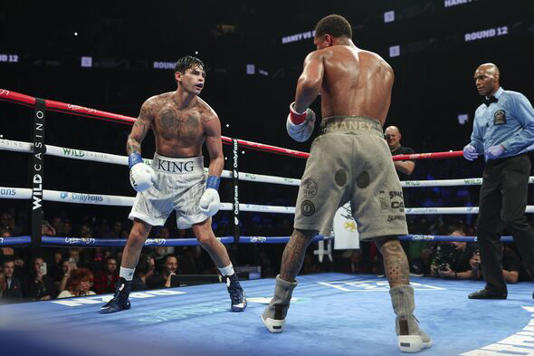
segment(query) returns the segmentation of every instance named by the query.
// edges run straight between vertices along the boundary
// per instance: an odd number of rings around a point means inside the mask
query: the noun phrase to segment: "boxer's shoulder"
[[[218,116],[214,109],[205,101],[199,97],[197,97],[197,102],[196,107],[202,119],[206,121],[218,119]]]

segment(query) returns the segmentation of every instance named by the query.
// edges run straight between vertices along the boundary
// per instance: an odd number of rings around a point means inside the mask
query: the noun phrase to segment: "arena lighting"
[[[458,114],[457,118],[460,125],[465,125],[469,120],[469,115],[467,114]]]
[[[390,46],[389,49],[389,56],[392,57],[396,57],[400,56],[400,45],[396,45],[394,46]]]
[[[395,20],[395,11],[393,10],[385,12],[384,13],[384,23],[388,23],[396,21]]]
[[[255,65],[253,64],[247,64],[246,67],[246,74],[249,75],[254,75],[255,73]]]
[[[92,57],[88,56],[82,56],[81,59],[81,67],[90,68],[92,67]]]
[[[0,53],[0,62],[7,63],[18,63],[19,61],[19,55],[17,54],[8,54]]]

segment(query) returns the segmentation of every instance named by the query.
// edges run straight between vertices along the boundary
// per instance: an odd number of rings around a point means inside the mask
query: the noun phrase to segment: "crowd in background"
[[[3,247],[0,251],[0,297],[2,302],[13,302],[49,299],[112,293],[118,277],[122,248],[19,248]],[[199,275],[216,276],[218,272],[206,252],[199,246],[171,247],[159,246],[144,249],[135,272],[133,290],[142,290],[174,287],[202,283],[203,279],[184,281],[183,276]],[[408,256],[412,275],[452,279],[482,279],[480,266],[482,262],[475,242],[402,242]],[[363,241],[359,250],[333,251],[333,262],[326,258],[320,264],[309,248],[301,274],[324,272],[366,273],[380,276],[384,274],[382,261],[374,242]],[[51,236],[104,237],[127,238],[128,223],[120,220],[109,222],[105,219],[85,218],[74,224],[70,219],[63,217],[53,217],[49,221],[43,220],[42,233]],[[267,245],[226,245],[238,272],[240,266],[258,266],[262,277],[274,277],[278,272],[283,245]],[[457,219],[434,216],[409,216],[410,231],[414,233],[441,235],[472,236],[477,234],[474,228]],[[504,276],[508,284],[530,279],[524,269],[513,244],[503,244],[503,262]],[[18,224],[15,211],[9,210],[0,214],[1,237],[9,238],[13,232],[25,232]],[[188,230],[177,230],[161,227],[154,230],[153,238],[186,237],[193,236]],[[248,222],[261,228],[262,217],[254,215]],[[218,229],[223,229],[228,228],[222,224],[214,224]],[[290,229],[288,220],[284,229]]]

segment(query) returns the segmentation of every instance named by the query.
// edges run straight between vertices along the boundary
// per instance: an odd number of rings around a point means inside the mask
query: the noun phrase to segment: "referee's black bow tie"
[[[491,103],[496,102],[494,103],[498,102],[498,99],[494,96],[490,96],[489,98],[485,97],[484,98],[483,102],[488,108]]]

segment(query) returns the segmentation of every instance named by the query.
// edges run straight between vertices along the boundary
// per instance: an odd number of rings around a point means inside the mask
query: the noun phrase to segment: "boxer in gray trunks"
[[[407,229],[401,185],[396,173],[389,148],[383,136],[383,126],[389,109],[394,76],[392,68],[377,54],[357,48],[351,40],[352,35],[351,26],[346,19],[338,15],[330,15],[318,21],[314,39],[317,50],[310,53],[305,59],[303,72],[298,81],[295,100],[291,105],[286,125],[289,135],[297,141],[303,142],[311,136],[315,122],[315,114],[309,107],[320,94],[322,112],[321,135],[314,140],[298,193],[293,234],[283,252],[280,274],[276,278],[274,296],[262,315],[262,319],[269,332],[282,332],[293,290],[297,284],[295,277],[301,269],[306,249],[316,234],[330,235],[334,215],[338,207],[349,201],[357,224],[361,239],[374,239],[384,258],[384,265],[390,288],[390,295],[396,318],[395,329],[400,350],[404,352],[416,352],[431,346],[431,339],[420,329],[414,314],[414,292],[409,283],[409,268],[406,256],[398,239],[398,235],[407,234]]]
[[[220,120],[214,110],[198,96],[204,87],[206,75],[203,62],[198,58],[187,56],[179,59],[176,64],[174,76],[177,83],[177,90],[154,96],[145,101],[127,141],[127,152],[129,156],[130,180],[132,187],[138,192],[129,217],[133,223],[122,257],[120,269],[120,279],[117,284],[114,297],[100,309],[100,313],[113,313],[130,308],[129,295],[135,269],[142,249],[152,227],[164,225],[172,210],[176,211],[176,220],[178,227],[182,229],[191,227],[199,243],[208,253],[217,266],[226,283],[231,301],[231,310],[236,312],[243,311],[246,307],[246,299],[225,247],[215,236],[211,226],[211,216],[215,215],[219,209],[220,203],[218,188],[224,162],[222,147]],[[141,155],[141,144],[151,127],[154,134],[156,145],[156,153],[151,166],[144,164]],[[205,141],[210,160],[207,179],[204,173],[202,150]]]

